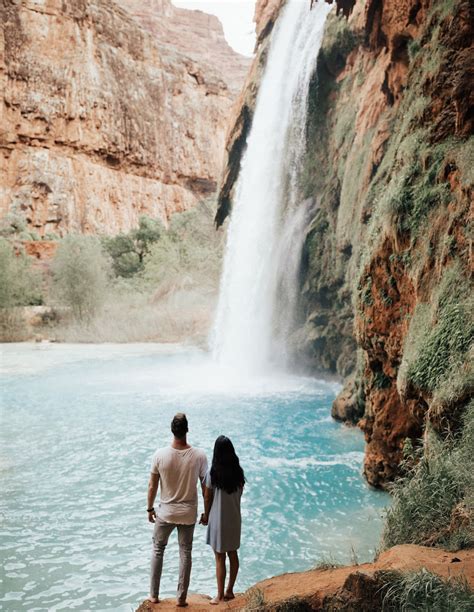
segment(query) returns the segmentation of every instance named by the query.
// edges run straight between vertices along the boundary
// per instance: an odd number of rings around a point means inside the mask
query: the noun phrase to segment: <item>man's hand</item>
[[[201,516],[199,523],[200,524],[204,525],[208,525],[208,515],[204,513],[202,513]]]
[[[158,488],[159,480],[159,475],[151,472],[148,486],[147,507],[148,517],[148,521],[155,524],[156,514],[154,508],[154,503],[156,496]]]

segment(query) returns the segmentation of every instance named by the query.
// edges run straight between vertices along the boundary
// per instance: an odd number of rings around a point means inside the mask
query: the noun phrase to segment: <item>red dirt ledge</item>
[[[303,600],[315,611],[320,610],[329,603],[334,604],[350,601],[365,606],[359,609],[370,610],[366,606],[370,603],[372,578],[376,572],[383,570],[400,570],[405,571],[425,568],[443,577],[464,575],[472,588],[474,588],[474,549],[460,551],[452,553],[439,549],[410,545],[401,545],[392,548],[380,555],[376,562],[325,570],[315,569],[300,573],[285,574],[259,582],[254,586],[263,592],[268,609],[296,597]],[[189,606],[185,609],[191,612],[218,610],[243,610],[247,602],[246,594],[236,596],[235,600],[215,606],[209,604],[209,597],[202,595],[192,595],[188,597]],[[175,607],[175,599],[166,599],[155,605],[145,601],[135,612],[160,612],[183,609]],[[380,609],[375,605],[374,610]]]

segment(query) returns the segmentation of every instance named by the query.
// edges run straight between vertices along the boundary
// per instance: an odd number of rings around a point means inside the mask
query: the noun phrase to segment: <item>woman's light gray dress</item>
[[[208,520],[206,543],[210,545],[214,551],[222,553],[236,550],[240,547],[241,525],[241,519],[240,504],[242,492],[241,488],[231,494],[212,485],[211,478],[209,470],[206,476],[205,483],[206,487],[213,489],[214,496]]]

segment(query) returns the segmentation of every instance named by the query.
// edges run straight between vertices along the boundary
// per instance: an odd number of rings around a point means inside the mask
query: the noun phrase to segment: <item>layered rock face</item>
[[[148,2],[100,0],[9,0],[0,5],[1,29],[0,81],[2,94],[0,124],[0,217],[9,213],[24,216],[30,229],[41,235],[76,232],[113,234],[136,226],[139,216],[144,214],[165,219],[172,213],[192,206],[200,199],[214,192],[219,174],[229,114],[243,82],[249,61],[233,52],[227,44],[218,19],[200,12],[177,9],[167,0]]]
[[[441,435],[456,432],[464,409],[473,394],[474,375],[469,354],[474,335],[469,275],[470,257],[469,226],[472,222],[473,114],[473,20],[471,4],[465,0],[450,2],[376,0],[366,1],[336,3],[349,19],[331,13],[310,92],[306,158],[301,187],[301,199],[312,197],[319,203],[308,230],[302,265],[300,341],[295,356],[310,368],[338,372],[348,382],[333,411],[336,418],[360,424],[368,440],[364,473],[371,484],[382,487],[396,475],[406,442],[416,445],[428,422]],[[229,210],[224,181],[220,213]],[[226,148],[231,152],[237,141],[233,132]],[[230,156],[229,175],[238,162]],[[257,80],[246,91],[258,88]]]

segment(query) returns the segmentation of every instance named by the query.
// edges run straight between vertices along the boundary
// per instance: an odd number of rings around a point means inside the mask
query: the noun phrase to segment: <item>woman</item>
[[[241,521],[240,502],[245,481],[245,477],[232,443],[226,436],[219,436],[215,443],[212,465],[207,474],[205,482],[204,501],[205,510],[201,518],[201,524],[208,525],[206,542],[214,549],[216,564],[216,572],[218,592],[216,597],[209,602],[214,605],[234,598],[233,590],[239,567],[239,562],[237,550],[240,546]],[[226,554],[229,559],[229,581],[224,591],[226,573]]]

